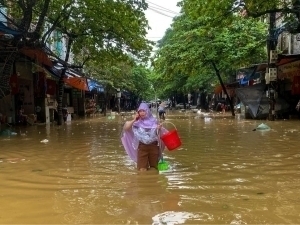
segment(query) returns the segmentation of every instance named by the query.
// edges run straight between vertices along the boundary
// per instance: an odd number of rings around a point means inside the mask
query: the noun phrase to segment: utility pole
[[[275,85],[277,81],[277,66],[276,68],[277,54],[276,50],[277,44],[277,36],[275,35],[276,27],[276,14],[277,13],[273,12],[269,14],[269,36],[267,41],[268,61],[268,66],[266,76],[266,83],[268,88],[267,92],[267,96],[269,99],[269,114],[268,118],[271,122],[275,120],[275,98],[276,94]]]

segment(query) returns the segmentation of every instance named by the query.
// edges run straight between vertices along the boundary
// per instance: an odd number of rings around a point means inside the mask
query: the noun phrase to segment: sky
[[[148,4],[148,8],[146,12],[146,17],[152,30],[148,30],[147,38],[152,41],[157,41],[161,39],[164,35],[166,30],[171,26],[172,22],[174,16],[179,15],[180,9],[180,8],[176,6],[176,5],[179,0],[145,0]]]

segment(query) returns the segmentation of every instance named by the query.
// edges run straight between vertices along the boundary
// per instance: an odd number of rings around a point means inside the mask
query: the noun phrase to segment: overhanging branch
[[[255,13],[254,12],[250,12],[246,6],[244,8],[246,11],[248,16],[250,17],[257,18],[270,13],[275,13],[279,12],[287,14],[288,13],[299,13],[299,11],[295,9],[285,8],[276,8],[270,9],[263,11]]]

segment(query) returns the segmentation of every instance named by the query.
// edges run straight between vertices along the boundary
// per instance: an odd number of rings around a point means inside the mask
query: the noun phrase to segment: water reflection
[[[175,124],[183,143],[180,149],[170,152],[165,152],[165,158],[171,165],[171,170],[158,174],[137,174],[134,165],[125,154],[119,139],[122,126],[128,118],[116,116],[114,120],[99,116],[94,118],[74,121],[59,127],[53,125],[20,127],[12,129],[17,135],[0,137],[1,152],[0,159],[0,182],[1,210],[0,223],[73,224],[78,223],[107,224],[224,224],[299,223],[300,198],[299,165],[300,152],[298,121],[285,121],[265,122],[272,128],[268,131],[251,131],[262,122],[225,117],[211,116],[211,120],[207,120],[194,114],[183,113],[173,114],[169,112],[166,119]],[[40,142],[46,138],[49,142]]]

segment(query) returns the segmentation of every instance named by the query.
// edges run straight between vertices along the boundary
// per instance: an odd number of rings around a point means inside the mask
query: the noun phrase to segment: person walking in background
[[[18,114],[18,123],[21,124],[26,125],[27,123],[27,119],[28,117],[25,113],[24,115],[24,110],[23,106],[20,106]]]
[[[223,102],[221,105],[221,108],[223,115],[226,111],[226,106]]]
[[[166,114],[165,109],[165,104],[163,103],[161,103],[158,108],[159,118],[163,120],[165,120],[165,112]]]
[[[140,171],[146,171],[150,169],[158,170],[158,163],[162,153],[164,146],[162,142],[160,145],[159,134],[166,131],[165,129],[162,129],[162,125],[158,123],[157,119],[153,117],[147,103],[141,103],[133,120],[129,121],[124,124],[122,137],[121,138],[122,143],[129,157],[137,163],[137,169]]]
[[[64,122],[68,121],[67,120],[68,114],[69,114],[68,109],[66,104],[65,107],[62,108],[62,113]]]
[[[300,118],[300,100],[299,100],[295,108],[297,112],[299,120]]]

